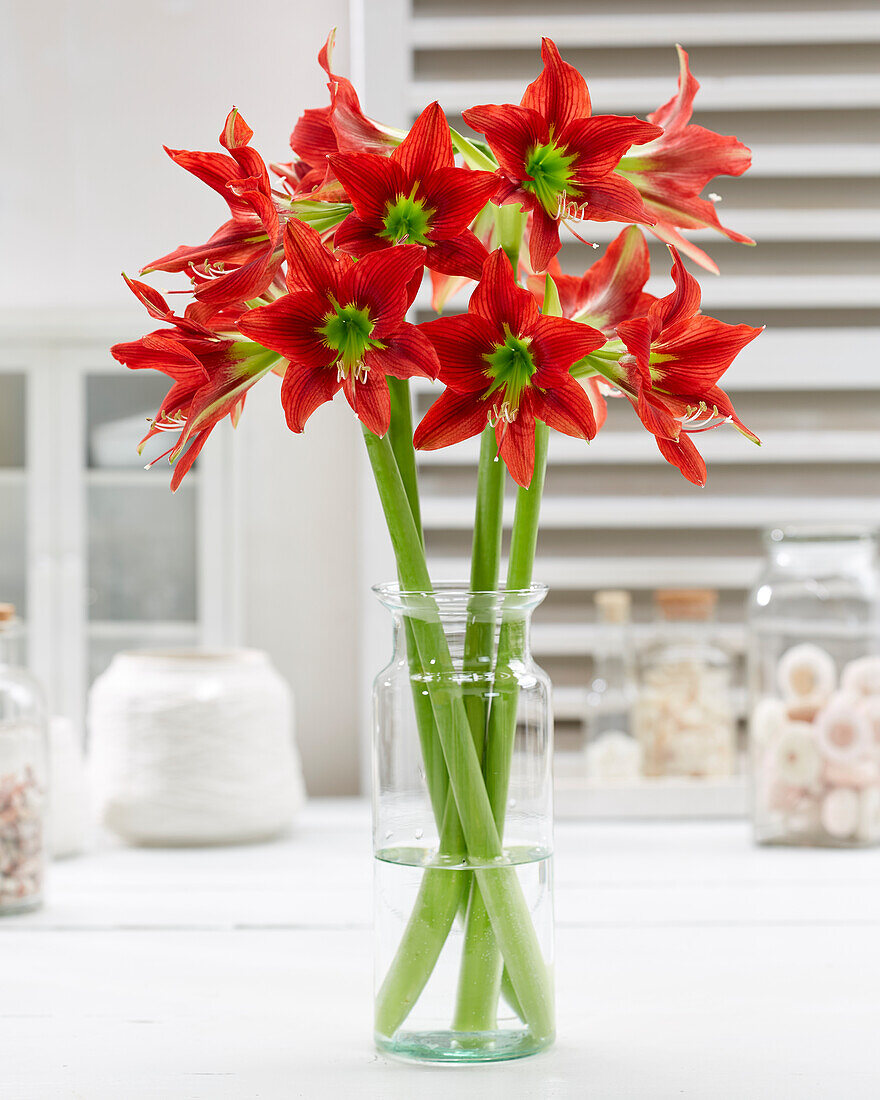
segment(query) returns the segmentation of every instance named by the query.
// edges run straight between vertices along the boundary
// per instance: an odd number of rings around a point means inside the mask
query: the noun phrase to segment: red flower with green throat
[[[336,230],[335,246],[359,257],[405,240],[427,247],[426,266],[442,273],[478,279],[488,252],[468,226],[497,190],[499,179],[494,173],[467,170],[455,166],[450,129],[436,101],[423,111],[404,140],[388,157],[369,153],[338,154],[329,158],[332,169],[355,208]]]
[[[234,107],[228,116],[219,140],[229,154],[165,149],[172,160],[212,188],[227,201],[231,217],[202,245],[180,247],[146,265],[141,271],[189,272],[193,281],[195,298],[218,308],[259,296],[271,285],[282,262],[281,229],[290,204],[284,197],[273,193],[266,167],[261,157],[249,144],[253,132]]]
[[[495,202],[519,202],[532,213],[530,235],[530,259],[535,272],[544,271],[560,247],[558,215],[561,201],[585,204],[584,215],[591,220],[651,223],[653,217],[646,209],[634,184],[613,172],[622,156],[634,144],[643,144],[660,135],[660,129],[634,117],[591,116],[591,103],[586,83],[578,71],[562,60],[555,44],[548,38],[542,40],[543,73],[527,88],[520,105],[483,105],[463,111],[463,119],[476,131],[484,134],[506,179],[495,198]]]
[[[110,350],[115,359],[132,369],[153,369],[168,375],[173,383],[140,446],[159,432],[178,433],[177,442],[164,454],[175,467],[170,488],[177,489],[216,425],[227,416],[236,425],[243,409],[247,391],[276,365],[278,356],[262,347],[241,340],[236,331],[234,315],[215,314],[208,327],[195,319],[203,308],[196,304],[188,307],[183,317],[176,316],[161,295],[146,284],[126,278],[126,282],[153,318],[172,326],[151,333],[136,341],[117,344]]]
[[[710,227],[738,243],[755,244],[751,238],[724,227],[720,222],[713,202],[700,196],[701,191],[718,175],[740,176],[751,164],[751,151],[734,136],[724,136],[690,123],[694,99],[700,85],[690,72],[687,52],[677,46],[680,65],[677,95],[647,118],[662,129],[661,134],[646,144],[640,144],[629,151],[619,164],[617,171],[620,177],[629,180],[637,187],[652,218],[652,230],[661,240],[674,245],[706,269],[718,274],[718,267],[705,252],[683,236],[678,230]]]
[[[290,221],[285,236],[288,293],[271,304],[245,312],[238,324],[239,331],[288,360],[281,395],[289,428],[300,433],[309,417],[320,405],[332,399],[340,389],[363,424],[375,434],[384,435],[390,424],[390,399],[386,375],[404,379],[418,375],[435,378],[440,367],[434,349],[417,327],[403,320],[411,301],[407,288],[424,263],[425,248],[411,244],[377,252],[360,261],[328,252],[315,231],[299,221]]]
[[[706,466],[689,435],[730,423],[754,443],[760,441],[738,418],[728,395],[717,384],[738,353],[764,330],[744,325],[730,325],[700,313],[701,294],[699,284],[685,269],[676,250],[672,247],[674,291],[653,302],[644,315],[617,324],[618,341],[611,341],[602,355],[586,361],[630,400],[645,427],[655,436],[660,452],[694,484],[705,485]],[[604,356],[613,351],[619,356],[617,363]]]
[[[415,447],[431,451],[479,434],[488,425],[494,425],[500,454],[514,479],[522,486],[530,485],[534,467],[534,431],[536,419],[568,435],[591,440],[597,431],[592,406],[583,389],[569,373],[571,365],[606,343],[602,334],[587,326],[562,318],[542,315],[532,294],[516,285],[508,258],[500,248],[491,254],[484,267],[482,277],[471,297],[467,314],[438,319],[419,326],[435,346],[440,362],[440,379],[447,387],[420,422],[414,436]]]

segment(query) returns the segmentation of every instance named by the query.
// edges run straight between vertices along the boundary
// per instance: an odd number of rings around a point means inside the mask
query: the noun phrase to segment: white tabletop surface
[[[559,1038],[551,1052],[518,1062],[478,1067],[428,1067],[387,1061],[371,1048],[371,865],[367,806],[360,801],[311,802],[290,839],[260,846],[199,850],[136,850],[103,844],[95,853],[53,865],[48,902],[42,912],[0,920],[0,1096],[5,1100],[363,1100],[569,1098],[675,1100],[875,1100],[880,1094],[880,852],[755,849],[744,823],[561,823],[557,831],[557,971]]]

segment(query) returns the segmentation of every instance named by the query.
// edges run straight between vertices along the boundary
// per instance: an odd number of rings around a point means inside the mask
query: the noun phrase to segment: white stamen
[[[713,192],[708,194],[708,199],[713,203],[718,203],[722,201],[722,197],[718,194]]]

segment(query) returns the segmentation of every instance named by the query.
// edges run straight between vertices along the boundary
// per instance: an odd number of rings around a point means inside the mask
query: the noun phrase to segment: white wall
[[[8,0],[0,5],[0,96],[4,133],[0,163],[0,296],[3,305],[125,307],[130,297],[119,276],[179,244],[201,241],[226,217],[222,200],[170,162],[161,146],[214,149],[227,112],[235,103],[255,132],[254,144],[268,159],[288,159],[288,136],[301,109],[327,102],[326,82],[315,56],[331,26],[339,24],[336,64],[348,70],[347,0],[263,0],[252,6],[231,0]],[[274,379],[253,395],[239,428],[245,491],[245,642],[267,648],[296,690],[301,746],[312,792],[351,792],[357,783],[357,632],[352,623],[356,602],[356,457],[360,434],[343,407],[324,410],[304,436],[293,437],[284,425]]]

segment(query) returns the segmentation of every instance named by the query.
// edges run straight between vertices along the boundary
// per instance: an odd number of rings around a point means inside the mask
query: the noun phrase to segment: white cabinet
[[[88,685],[118,650],[129,647],[236,644],[240,633],[240,583],[235,446],[231,426],[222,424],[176,494],[169,492],[171,471],[165,460],[147,472],[136,448],[170,383],[157,372],[132,372],[111,359],[109,348],[113,341],[136,338],[154,325],[140,314],[79,314],[0,315],[0,601],[15,602],[26,623],[29,662],[48,690],[53,710],[81,721]],[[167,450],[174,437],[161,438]]]

